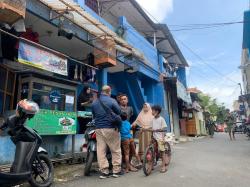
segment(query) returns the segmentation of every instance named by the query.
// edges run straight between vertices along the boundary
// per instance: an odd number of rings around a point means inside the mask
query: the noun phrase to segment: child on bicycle
[[[126,166],[125,172],[127,173],[130,171],[134,172],[138,171],[135,167],[131,165],[130,160],[130,154],[133,158],[134,155],[136,157],[137,161],[140,161],[138,154],[137,155],[136,150],[133,138],[132,139],[132,134],[130,133],[131,129],[131,125],[129,121],[127,119],[127,113],[123,112],[122,112],[121,117],[122,119],[122,123],[120,128],[121,140],[121,144],[125,160]]]
[[[161,116],[160,115],[162,108],[161,110],[161,106],[156,105],[152,107],[152,114],[154,117],[153,122],[152,120],[152,124],[153,138],[157,141],[159,152],[160,150],[162,160],[161,173],[165,173],[167,171],[166,164],[167,166],[166,155],[165,150],[166,152],[165,146],[165,142],[164,137],[165,139],[166,132],[163,131],[166,131],[167,125],[165,119]],[[158,132],[156,131],[161,131],[162,129],[162,132]]]

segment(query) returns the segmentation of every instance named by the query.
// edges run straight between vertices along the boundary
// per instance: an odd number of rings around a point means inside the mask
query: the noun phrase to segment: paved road
[[[103,187],[137,187],[141,186],[146,187],[192,187],[250,187],[250,141],[247,141],[244,135],[237,135],[237,141],[229,141],[226,134],[216,134],[213,139],[207,138],[187,143],[176,145],[174,148],[173,158],[168,172],[164,174],[159,173],[156,169],[152,175],[145,177],[142,171],[135,173],[131,173],[117,179],[106,179],[102,180],[96,175],[89,177],[81,177],[77,180],[67,183],[54,185],[57,187],[94,187],[98,186]]]

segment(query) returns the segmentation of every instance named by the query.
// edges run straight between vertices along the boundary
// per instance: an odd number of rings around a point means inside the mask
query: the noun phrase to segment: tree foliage
[[[224,103],[220,104],[216,101],[218,100],[212,98],[208,95],[201,93],[199,95],[198,93],[199,102],[201,106],[205,112],[209,112],[212,117],[216,118],[216,121],[220,123],[224,122],[226,115],[226,106],[225,108]]]

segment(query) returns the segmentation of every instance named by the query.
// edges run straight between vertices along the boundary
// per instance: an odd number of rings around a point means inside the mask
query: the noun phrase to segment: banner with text
[[[18,61],[21,63],[32,66],[38,68],[48,71],[66,76],[68,75],[67,68],[67,59],[59,54],[51,52],[51,51],[38,47],[32,45],[24,41],[20,40],[19,44],[18,55]]]
[[[36,114],[32,119],[27,121],[27,125],[32,128],[36,130],[37,130],[40,135],[55,135],[72,134],[76,134],[76,114],[75,112],[71,112],[57,111],[40,109],[39,113]]]

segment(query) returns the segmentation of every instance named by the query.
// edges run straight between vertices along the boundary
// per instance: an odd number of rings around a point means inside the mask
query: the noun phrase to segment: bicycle
[[[148,176],[149,176],[154,168],[157,164],[157,160],[158,161],[160,157],[160,153],[158,149],[158,145],[157,141],[153,138],[153,132],[152,134],[152,138],[151,142],[147,148],[146,149],[144,153],[143,160],[143,170],[145,175]],[[169,143],[167,142],[165,142],[165,151],[166,161],[166,165],[167,167],[170,163],[171,157],[171,147]],[[142,130],[142,133],[146,131],[155,132],[168,132],[165,130],[160,130],[154,131],[150,129],[146,129]]]

